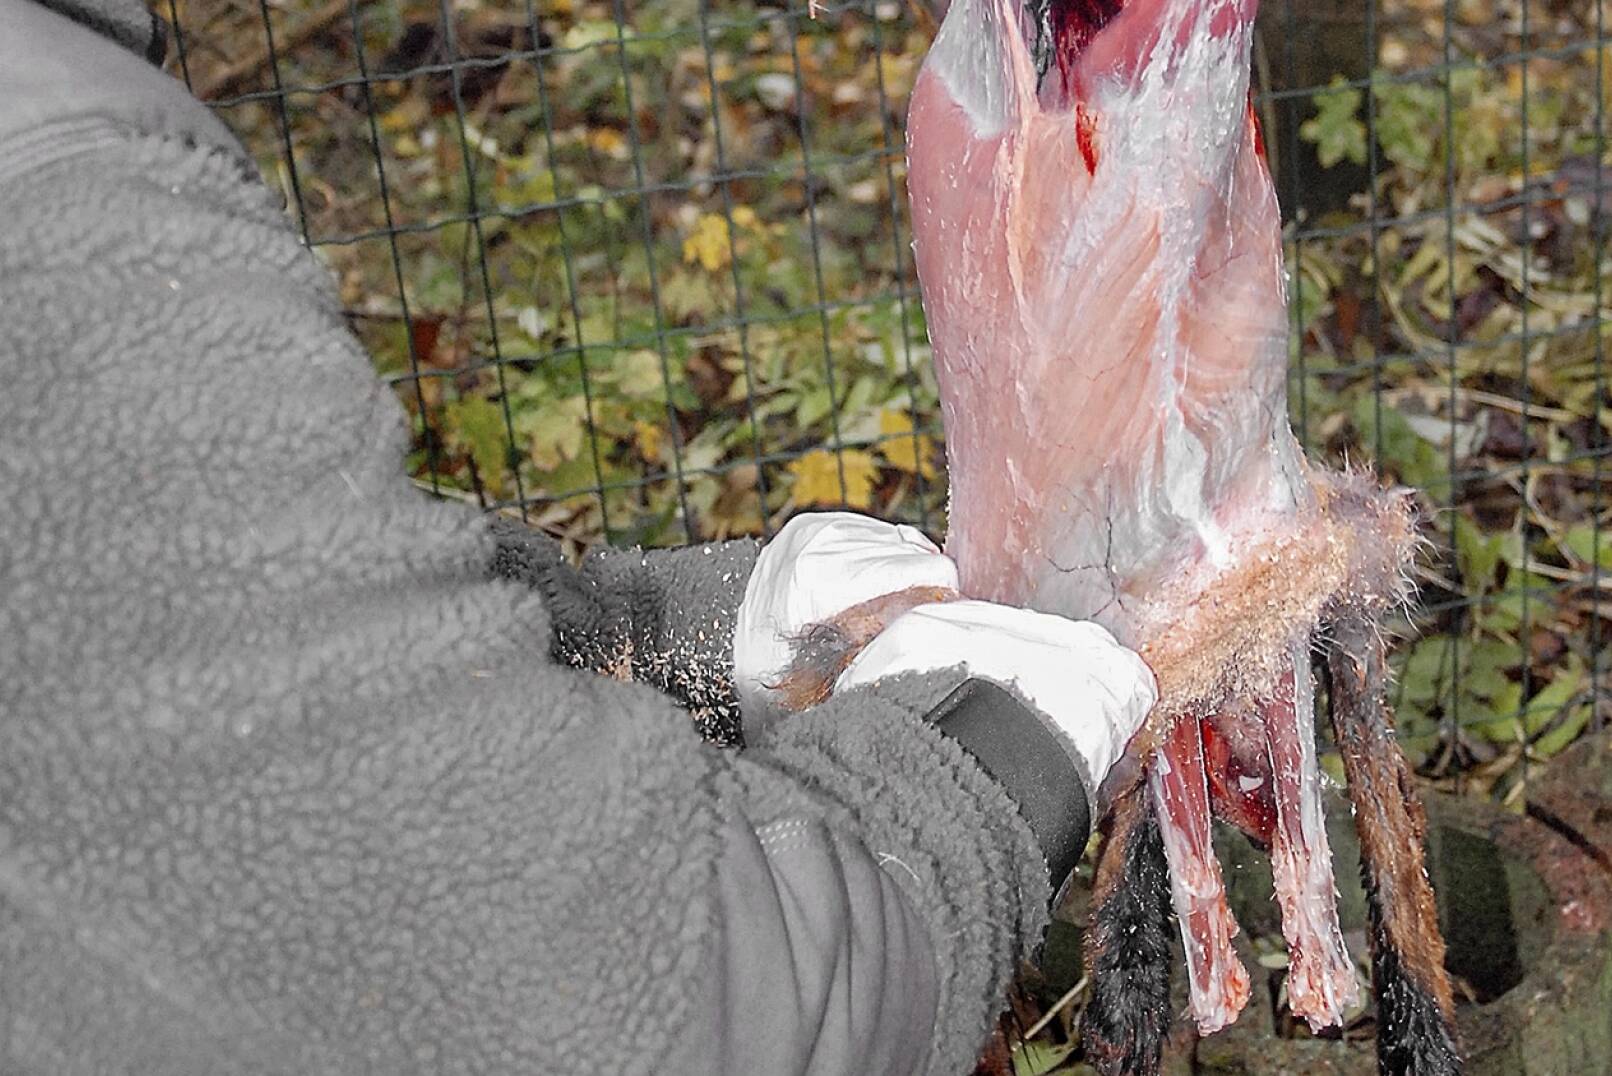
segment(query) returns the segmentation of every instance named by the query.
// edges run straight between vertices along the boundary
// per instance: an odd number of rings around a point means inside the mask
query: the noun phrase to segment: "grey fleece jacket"
[[[24,0],[0,0],[0,658],[0,1073],[963,1072],[983,1042],[1014,964],[1040,936],[1048,883],[1032,834],[1001,786],[922,716],[952,684],[937,675],[844,694],[732,752],[702,742],[676,695],[723,720],[724,647],[679,648],[704,617],[729,622],[753,547],[636,559],[635,586],[660,594],[661,671],[632,684],[554,661],[544,595],[599,588],[545,569],[536,588],[492,577],[497,539],[479,515],[420,495],[402,475],[406,423],[344,325],[332,288],[228,132],[140,54],[154,49],[130,29],[151,23],[135,0],[76,0],[68,18]]]

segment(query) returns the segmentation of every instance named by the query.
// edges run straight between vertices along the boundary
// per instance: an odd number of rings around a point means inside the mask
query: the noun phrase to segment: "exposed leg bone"
[[[1148,771],[1149,792],[1156,810],[1170,871],[1172,895],[1186,956],[1192,1014],[1202,1034],[1210,1034],[1232,1023],[1249,1000],[1249,976],[1230,943],[1239,930],[1227,903],[1222,877],[1212,844],[1209,796],[1199,721],[1190,717],[1177,720],[1167,733]]]
[[[1292,645],[1292,669],[1279,680],[1275,696],[1266,706],[1265,728],[1274,789],[1277,820],[1270,845],[1275,890],[1281,908],[1283,932],[1289,946],[1290,960],[1287,984],[1290,1011],[1306,1020],[1312,1030],[1340,1024],[1347,1009],[1358,1001],[1359,989],[1339,925],[1331,855],[1324,821],[1314,741],[1315,694],[1307,638]]]
[[[1444,944],[1438,927],[1435,901],[1422,859],[1426,821],[1405,761],[1394,738],[1393,717],[1385,701],[1383,647],[1375,625],[1363,614],[1346,608],[1332,625],[1327,656],[1331,693],[1331,714],[1348,781],[1362,851],[1362,874],[1370,908],[1374,990],[1379,1020],[1377,1046],[1380,1071],[1391,1076],[1453,1076],[1462,1070],[1454,1029],[1452,993],[1444,967]]]
[[[1115,799],[1097,864],[1090,926],[1085,937],[1085,966],[1092,982],[1092,994],[1083,1016],[1081,1032],[1086,1058],[1104,1076],[1154,1076],[1158,1071],[1161,1052],[1170,1021],[1169,972],[1168,874],[1159,832],[1147,792],[1138,784]]]

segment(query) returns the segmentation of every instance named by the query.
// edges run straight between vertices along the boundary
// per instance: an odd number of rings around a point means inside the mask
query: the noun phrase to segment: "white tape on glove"
[[[837,692],[899,674],[962,667],[969,674],[1013,689],[1045,715],[1085,768],[1095,791],[1158,699],[1154,674],[1137,654],[1118,643],[1108,631],[1097,624],[986,602],[970,600],[920,606],[897,618],[863,650],[838,678]]]
[[[792,643],[804,629],[873,598],[920,586],[958,589],[956,564],[915,528],[843,511],[798,515],[761,549],[737,616],[734,647],[735,682],[744,707],[773,708],[767,684],[775,683],[792,658]]]

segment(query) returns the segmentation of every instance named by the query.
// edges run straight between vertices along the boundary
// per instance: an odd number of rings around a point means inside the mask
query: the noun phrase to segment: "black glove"
[[[740,710],[733,679],[733,627],[758,548],[750,539],[656,551],[601,549],[588,554],[579,570],[570,566],[556,541],[517,521],[499,518],[492,523],[497,546],[491,569],[496,576],[523,583],[543,593],[552,622],[552,653],[557,661],[621,679],[644,683],[666,692],[689,710],[701,735],[720,746],[742,743]]]

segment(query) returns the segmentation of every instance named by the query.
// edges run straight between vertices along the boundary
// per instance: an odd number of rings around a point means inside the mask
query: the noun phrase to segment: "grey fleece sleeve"
[[[0,786],[0,1071],[28,1073],[365,1073],[869,1071],[865,1059],[892,1060],[886,1071],[967,1071],[1015,963],[1038,938],[1047,885],[1031,833],[1000,786],[922,716],[949,685],[939,676],[849,693],[775,730],[740,756],[703,745],[673,702],[651,688],[568,669],[546,658],[550,616],[530,590],[486,578],[496,545],[484,519],[423,497],[403,477],[404,417],[345,329],[328,280],[225,134],[153,69],[119,89],[102,37],[20,0],[0,0],[0,77],[24,92],[32,121],[0,123],[0,384]]]
[[[928,1072],[968,1071],[994,1022],[1014,968],[1029,956],[1045,928],[1049,890],[1045,864],[1032,835],[1007,794],[956,741],[936,731],[927,716],[958,682],[955,675],[907,676],[838,695],[814,709],[773,726],[734,764],[733,773],[753,825],[802,828],[774,857],[775,867],[802,895],[832,892],[834,875],[803,869],[811,850],[823,841],[851,862],[869,854],[880,870],[881,893],[899,893],[915,911],[934,959],[937,997]],[[923,996],[928,985],[912,962],[890,962],[877,1000],[897,1008]],[[870,920],[868,910],[884,904],[866,889],[852,888],[850,898],[837,901],[853,924]],[[893,1059],[887,1069],[860,1066],[854,1053],[835,1054],[847,1067],[824,1066],[822,1072],[908,1071]],[[848,978],[857,973],[850,959],[829,965]],[[975,903],[1005,911],[983,916],[968,910]],[[761,981],[744,984],[760,997],[771,996]],[[810,792],[811,806],[800,802],[802,790]],[[786,1071],[763,1065],[751,1071]],[[773,978],[789,974],[773,967]],[[857,997],[847,990],[837,1000]]]

